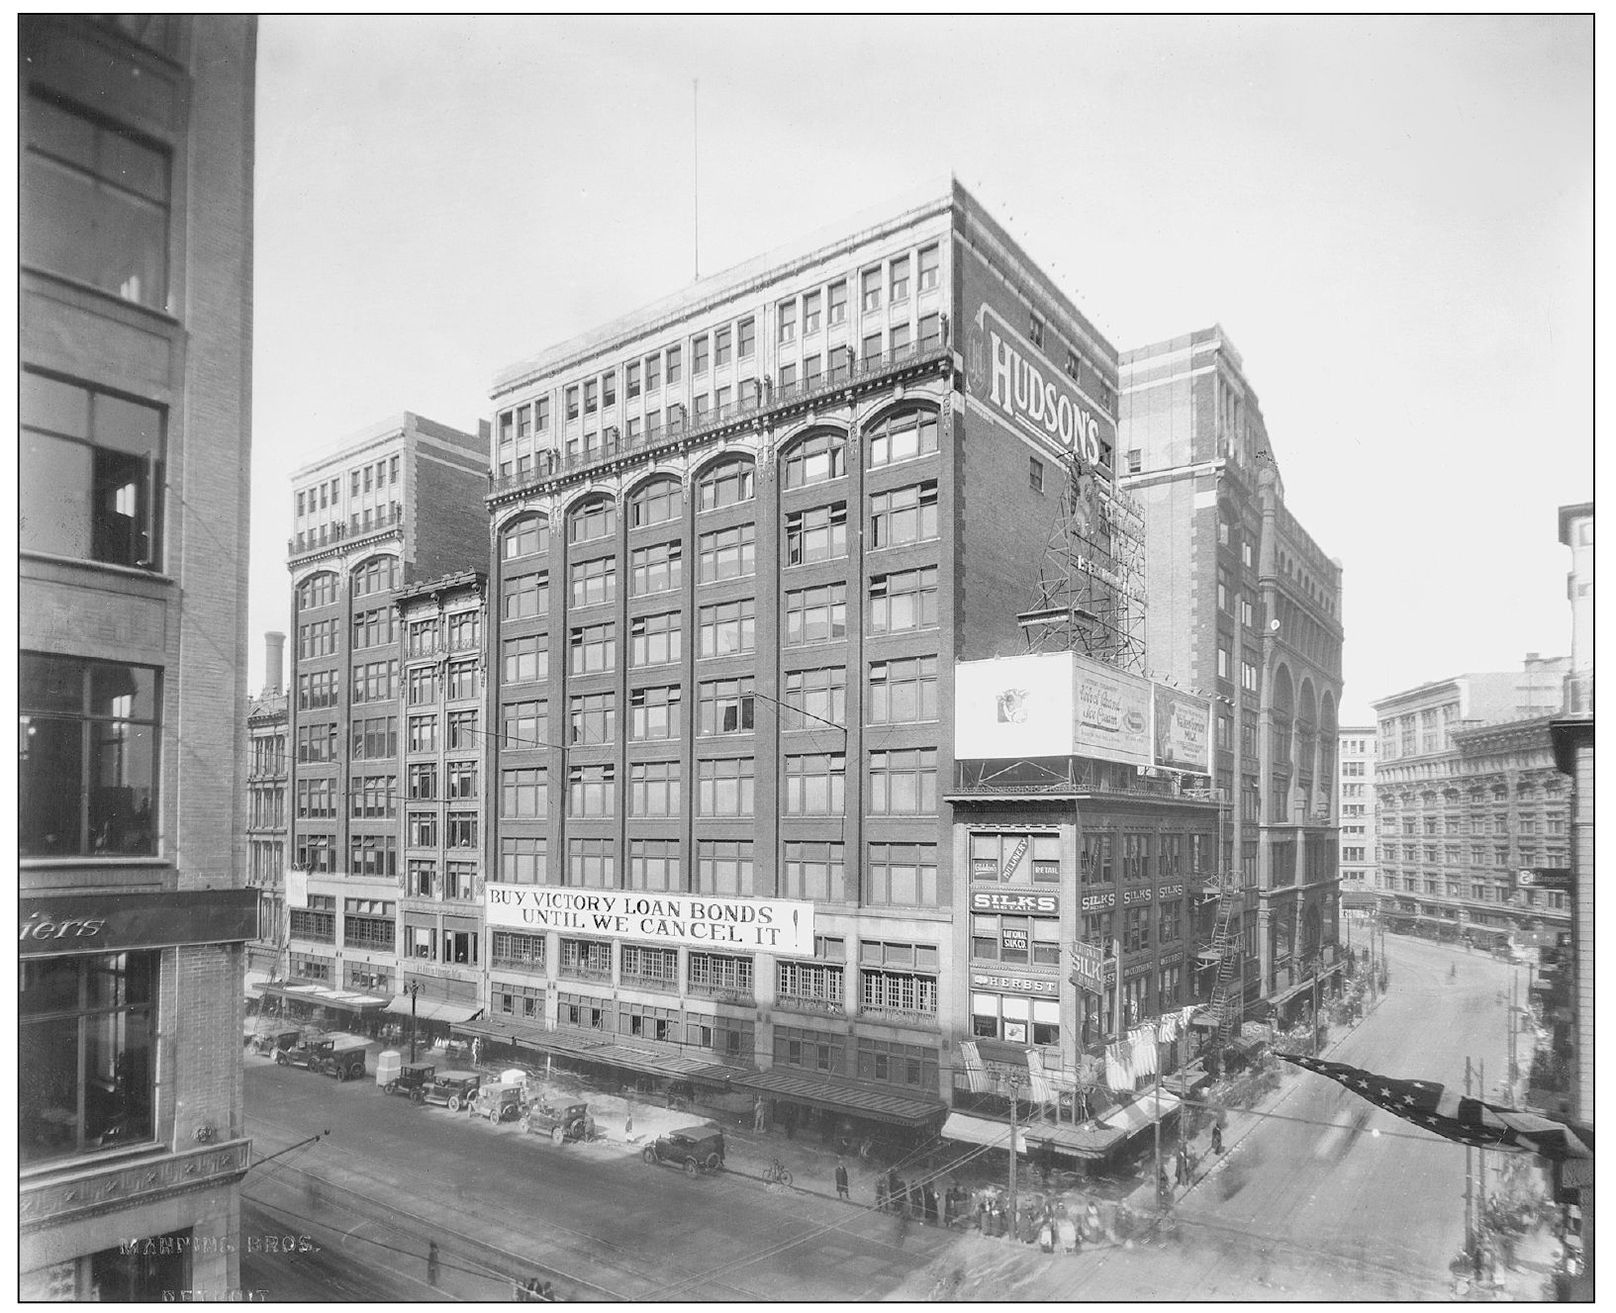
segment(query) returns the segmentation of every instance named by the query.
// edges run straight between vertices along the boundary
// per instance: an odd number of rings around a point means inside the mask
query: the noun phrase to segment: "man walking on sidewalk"
[[[842,1200],[850,1200],[849,1191],[849,1177],[845,1162],[839,1158],[836,1165],[834,1178],[838,1198]]]

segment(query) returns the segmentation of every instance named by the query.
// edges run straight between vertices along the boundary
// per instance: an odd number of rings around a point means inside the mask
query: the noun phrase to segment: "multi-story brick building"
[[[1337,715],[1341,692],[1341,572],[1286,507],[1278,454],[1239,355],[1220,326],[1124,352],[1121,359],[1121,483],[1145,508],[1150,599],[1147,645],[1155,674],[1214,695],[1214,785],[1232,805],[1222,859],[1246,890],[1238,934],[1243,951],[1241,989],[1246,1005],[1295,999],[1315,973],[1338,964]]]
[[[968,873],[949,795],[957,773],[951,724],[957,661],[1025,651],[1017,613],[1034,599],[1039,567],[1067,485],[1066,452],[1109,487],[1115,424],[1115,353],[1082,314],[953,181],[904,205],[718,276],[505,371],[496,380],[490,671],[501,725],[488,775],[532,777],[537,815],[500,815],[490,853],[492,960],[504,991],[482,1031],[494,1039],[577,1050],[656,1074],[728,1065],[737,1083],[801,1113],[921,1125],[941,1116],[962,1038],[973,1034]],[[1076,831],[1022,868],[1051,883],[1076,917]],[[993,986],[995,1027],[1024,1019],[1028,1044],[1059,1025],[1020,1006],[1039,991]],[[1030,925],[1000,932],[1041,979],[1060,944]],[[771,936],[733,928],[782,917],[802,930]],[[607,914],[655,907],[662,923]]]
[[[258,898],[243,887],[246,629],[256,23],[252,17],[27,16],[20,19],[20,523],[19,994],[18,1041],[20,1299],[147,1301],[222,1298],[239,1287],[239,1182],[249,1160],[242,1113],[243,946],[254,932]]]
[[[266,633],[266,688],[249,703],[247,721],[249,737],[246,878],[247,886],[259,892],[258,935],[247,947],[247,993],[255,998],[258,985],[283,975],[287,927],[285,900],[285,880],[288,826],[288,711],[284,680],[284,633]]]
[[[403,881],[398,907],[403,994],[391,1009],[414,1016],[420,1036],[435,1035],[481,1011],[484,1005],[482,942],[483,843],[486,832],[485,799],[495,795],[483,774],[489,723],[486,710],[485,573],[462,572],[404,587],[398,595],[404,771],[401,805]],[[509,815],[532,808],[532,784],[515,771],[505,801]],[[394,945],[393,923],[375,919],[364,930],[377,949]],[[345,928],[345,945],[357,948],[351,921]]]
[[[289,735],[291,816],[287,977],[263,987],[266,992],[352,1020],[403,999],[397,936],[405,847],[399,786],[406,759],[399,736],[410,698],[399,604],[412,582],[483,565],[489,548],[481,500],[487,489],[488,440],[407,413],[358,434],[330,455],[293,472],[293,534],[288,545],[293,597]],[[465,751],[479,751],[470,732]]]
[[[1554,932],[1569,921],[1565,892],[1520,885],[1516,873],[1521,869],[1567,865],[1567,789],[1555,767],[1549,726],[1562,697],[1568,661],[1529,654],[1521,672],[1476,672],[1422,685],[1374,702],[1378,731],[1375,783],[1382,915],[1387,924],[1490,945],[1498,941],[1553,942]]]
[[[1377,735],[1375,726],[1340,727],[1337,738],[1338,808],[1340,841],[1339,870],[1342,906],[1371,910],[1376,904],[1375,891],[1377,887],[1374,770]]]

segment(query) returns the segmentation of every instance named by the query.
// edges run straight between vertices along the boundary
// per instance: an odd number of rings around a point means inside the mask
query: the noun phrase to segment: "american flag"
[[[1290,1053],[1276,1053],[1279,1058],[1334,1080],[1381,1108],[1447,1138],[1475,1147],[1536,1154],[1557,1161],[1569,1158],[1592,1158],[1593,1128],[1554,1121],[1539,1115],[1492,1104],[1457,1093],[1437,1082],[1386,1077],[1347,1065]]]

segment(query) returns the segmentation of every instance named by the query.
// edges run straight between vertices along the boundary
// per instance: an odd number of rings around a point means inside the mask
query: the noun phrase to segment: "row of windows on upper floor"
[[[400,455],[392,454],[349,471],[349,498],[351,503],[383,500],[387,492],[398,485],[400,477]],[[295,493],[295,516],[299,520],[311,517],[323,518],[322,513],[342,519],[342,478],[337,476],[329,479],[322,478],[318,483]]]
[[[684,337],[679,341],[560,388],[563,418],[569,425],[618,406],[620,378],[623,397],[628,403],[683,383],[687,360],[693,381],[737,362],[754,361],[757,351],[758,320],[752,313]],[[912,268],[920,295],[937,291],[940,277],[940,245],[933,243],[915,252],[907,252],[872,264],[858,274],[861,314],[877,315],[884,307],[909,303]],[[831,329],[846,323],[849,281],[843,277],[778,301],[774,308],[776,341],[787,344],[818,335],[822,324]],[[501,448],[549,431],[551,424],[551,396],[541,396],[498,413],[495,430]]]

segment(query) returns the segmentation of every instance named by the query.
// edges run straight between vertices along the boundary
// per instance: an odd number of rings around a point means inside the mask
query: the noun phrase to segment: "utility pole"
[[[1474,1262],[1476,1253],[1473,1192],[1474,1186],[1472,1147],[1467,1144],[1465,1150],[1465,1168],[1466,1172],[1465,1195],[1465,1225],[1466,1249]],[[1471,1093],[1471,1059],[1467,1056],[1465,1062],[1465,1094],[1468,1098]]]
[[[1010,1133],[1008,1181],[1008,1206],[1010,1227],[1012,1235],[1017,1235],[1017,1178],[1018,1174],[1017,1121],[1017,1084],[1014,1077],[1009,1077],[1006,1082],[1009,1089],[1009,1115]]]

